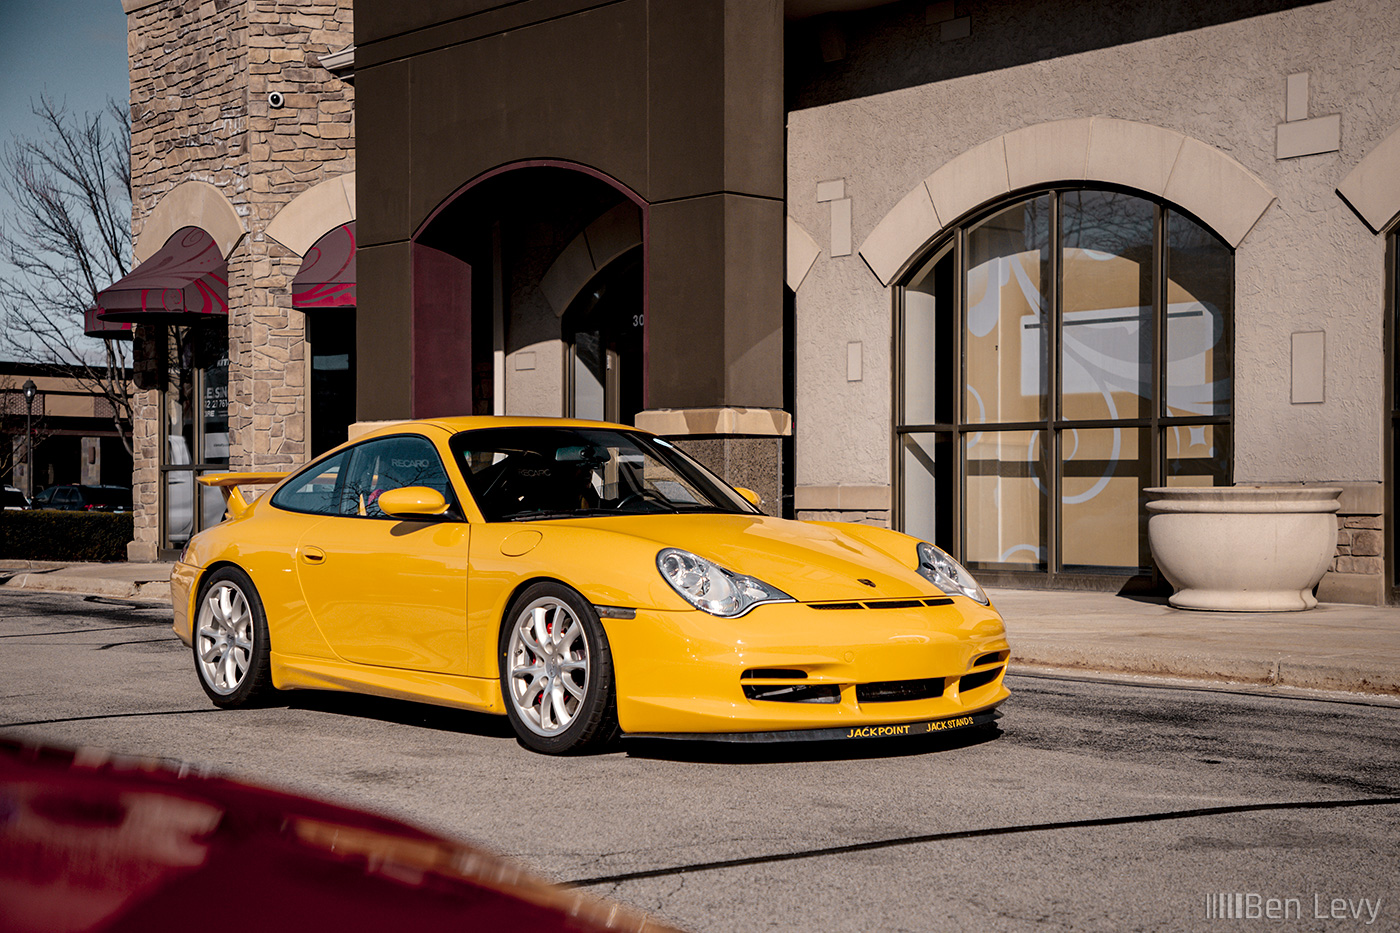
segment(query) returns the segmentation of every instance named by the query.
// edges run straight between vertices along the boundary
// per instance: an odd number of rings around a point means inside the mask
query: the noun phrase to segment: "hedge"
[[[2,510],[0,514],[0,559],[18,559],[64,561],[124,561],[128,558],[126,544],[134,538],[134,522],[132,513],[75,512],[47,510]]]

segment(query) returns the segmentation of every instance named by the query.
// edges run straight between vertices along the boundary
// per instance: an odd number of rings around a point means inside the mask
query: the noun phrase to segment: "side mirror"
[[[385,491],[377,497],[376,504],[386,514],[403,519],[426,518],[444,515],[448,509],[448,504],[443,494],[434,489],[421,486],[408,486]]]
[[[754,491],[745,487],[735,486],[734,489],[738,494],[756,508],[761,508],[762,500],[760,496]]]

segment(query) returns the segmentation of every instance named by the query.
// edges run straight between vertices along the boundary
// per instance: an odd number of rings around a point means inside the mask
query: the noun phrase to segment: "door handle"
[[[302,548],[301,553],[302,560],[309,564],[320,564],[325,562],[326,558],[326,554],[322,549],[312,546]]]

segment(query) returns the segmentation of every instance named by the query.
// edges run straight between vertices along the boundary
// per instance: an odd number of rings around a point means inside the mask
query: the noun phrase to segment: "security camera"
[[[268,103],[271,108],[282,108],[285,104],[285,97],[281,92],[273,91],[268,94]]]

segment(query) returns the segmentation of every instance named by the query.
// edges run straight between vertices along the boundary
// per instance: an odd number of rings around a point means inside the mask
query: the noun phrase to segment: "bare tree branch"
[[[0,259],[11,267],[0,271],[0,345],[13,356],[51,368],[111,403],[113,423],[128,452],[132,453],[131,352],[123,341],[90,339],[84,335],[83,314],[95,304],[97,293],[128,272],[131,264],[130,125],[128,111],[113,100],[105,111],[79,117],[42,96],[31,108],[42,124],[38,136],[13,138],[0,155],[0,185],[15,205],[0,221]]]

